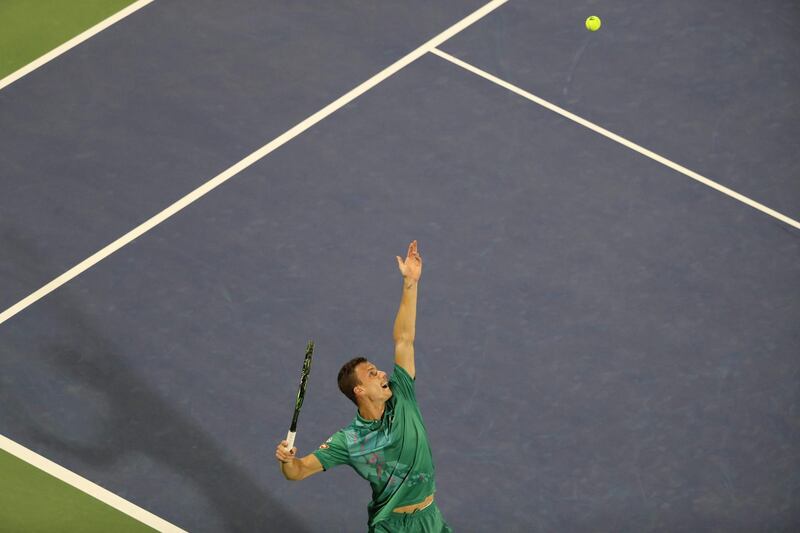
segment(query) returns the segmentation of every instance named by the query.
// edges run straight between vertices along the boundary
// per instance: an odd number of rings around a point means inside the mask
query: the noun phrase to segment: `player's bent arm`
[[[291,462],[281,463],[281,469],[283,474],[287,480],[301,480],[320,472],[323,471],[323,467],[318,458],[314,454],[310,454],[300,459],[295,458]]]

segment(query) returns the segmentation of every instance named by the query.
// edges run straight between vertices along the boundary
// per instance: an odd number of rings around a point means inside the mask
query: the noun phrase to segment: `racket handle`
[[[296,434],[297,433],[290,430],[287,435],[286,440],[288,445],[286,449],[290,452],[294,444]]]

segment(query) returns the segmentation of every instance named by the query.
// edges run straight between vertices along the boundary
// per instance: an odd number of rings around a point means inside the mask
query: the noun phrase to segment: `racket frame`
[[[306,349],[303,365],[301,372],[301,379],[295,403],[295,407],[293,416],[289,431],[286,438],[287,444],[286,450],[290,452],[293,447],[296,435],[298,417],[303,403],[307,386],[308,378],[310,374],[314,345],[313,340],[309,340]]]

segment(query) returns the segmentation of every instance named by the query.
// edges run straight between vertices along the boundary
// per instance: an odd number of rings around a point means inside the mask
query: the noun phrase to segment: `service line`
[[[622,137],[553,104],[514,85],[436,48],[430,52],[464,69],[542,106],[637,152],[745,204],[800,230],[800,222],[795,220],[697,173],[665,158]]]

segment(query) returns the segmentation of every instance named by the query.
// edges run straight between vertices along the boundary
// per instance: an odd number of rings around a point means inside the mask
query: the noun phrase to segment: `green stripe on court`
[[[134,2],[134,0],[0,0],[0,79],[24,66]]]
[[[35,533],[70,532],[101,533],[115,532],[122,533],[151,533],[155,530],[117,510],[0,449],[0,531]]]

